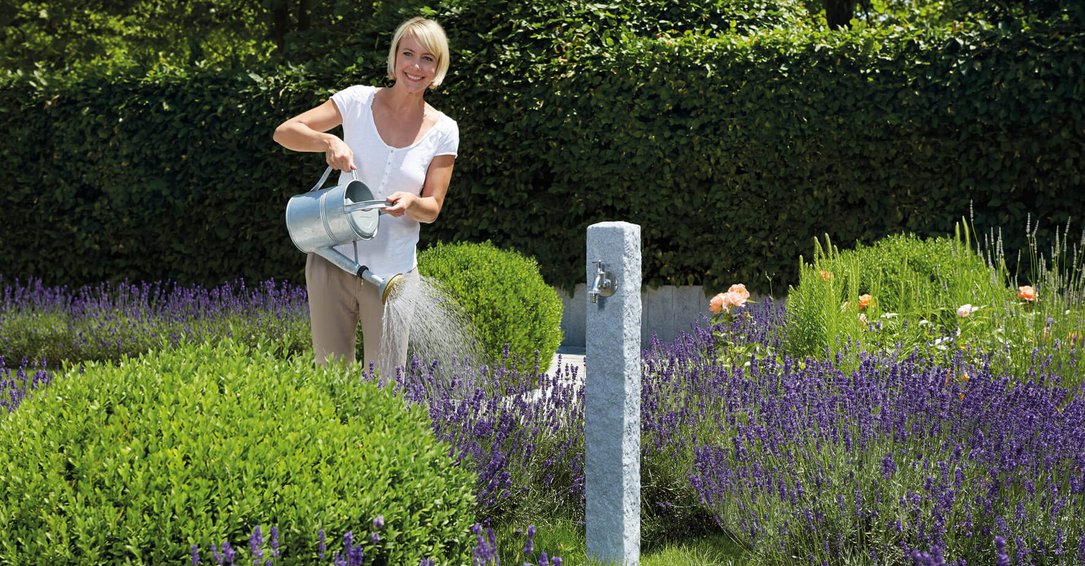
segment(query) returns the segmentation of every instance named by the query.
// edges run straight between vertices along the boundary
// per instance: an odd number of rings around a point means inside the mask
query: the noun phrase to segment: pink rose
[[[746,288],[744,284],[734,284],[728,289],[728,293],[734,293],[742,298],[744,301],[750,297],[750,294]]]
[[[1036,301],[1037,297],[1036,291],[1033,287],[1029,285],[1020,286],[1018,290],[1017,297],[1026,301],[1031,302]]]
[[[747,300],[748,294],[747,292],[745,296],[737,292],[729,291],[723,295],[723,304],[727,311],[730,311],[732,307],[739,307],[744,305]],[[742,290],[745,291],[744,287]]]
[[[709,311],[715,314],[719,314],[722,312],[724,304],[724,293],[720,293],[710,299],[709,306]]]

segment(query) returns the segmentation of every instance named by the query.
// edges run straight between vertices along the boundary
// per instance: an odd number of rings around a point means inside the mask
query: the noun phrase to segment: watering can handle
[[[326,181],[333,169],[331,166],[328,166],[318,181],[310,190],[310,192],[320,189]],[[357,180],[357,174],[356,170],[351,171],[353,179]]]

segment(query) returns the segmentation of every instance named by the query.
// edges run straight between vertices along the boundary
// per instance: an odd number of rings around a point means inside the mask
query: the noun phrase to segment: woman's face
[[[411,34],[402,36],[396,54],[395,74],[397,85],[406,88],[411,92],[422,92],[431,85],[435,78],[437,69],[437,56],[431,53]]]

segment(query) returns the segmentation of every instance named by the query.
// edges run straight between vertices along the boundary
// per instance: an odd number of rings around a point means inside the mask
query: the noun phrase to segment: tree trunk
[[[296,13],[297,21],[297,31],[307,31],[311,25],[311,12],[312,8],[310,0],[298,0]]]
[[[270,31],[272,40],[276,46],[279,54],[284,53],[286,35],[289,29],[290,20],[289,7],[289,0],[271,0],[269,14],[271,20]]]
[[[850,21],[854,15],[856,6],[856,0],[823,0],[826,14],[826,21],[831,29],[851,28]]]

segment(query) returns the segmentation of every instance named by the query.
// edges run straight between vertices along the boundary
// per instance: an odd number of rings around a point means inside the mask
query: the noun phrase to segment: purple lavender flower
[[[1009,566],[1011,563],[1009,556],[1006,551],[1006,540],[1001,536],[996,536],[994,540],[996,548],[996,566]]]
[[[491,528],[483,528],[481,524],[476,523],[471,528],[472,533],[476,534],[476,544],[473,550],[473,564],[477,566],[486,565],[492,563],[499,563],[498,551],[495,534]]]
[[[194,566],[200,564],[200,558],[199,549],[198,545],[195,544],[191,546],[191,562]]]
[[[523,550],[524,554],[529,555],[533,554],[534,550],[533,546],[534,542],[534,538],[536,533],[536,529],[534,525],[529,525],[526,535],[527,535],[525,544]]]
[[[382,530],[385,525],[385,521],[383,515],[378,515],[373,521],[373,525],[375,529]]]
[[[897,468],[893,458],[893,453],[889,452],[882,460],[882,477],[885,479],[890,479],[895,472]]]
[[[324,560],[326,551],[326,538],[325,531],[321,528],[318,532],[318,556],[320,560]]]
[[[263,557],[263,551],[262,547],[264,543],[264,539],[263,539],[260,526],[258,524],[249,538],[249,545],[250,551],[254,559],[254,563],[258,564]]]
[[[279,534],[277,526],[272,526],[270,534],[270,539],[269,543],[271,550],[272,548],[271,556],[276,558],[280,556],[279,545]]]

